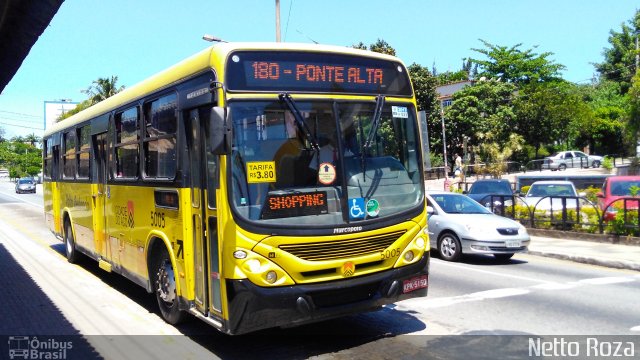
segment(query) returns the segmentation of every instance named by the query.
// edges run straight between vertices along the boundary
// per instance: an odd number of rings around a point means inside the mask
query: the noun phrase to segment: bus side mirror
[[[229,153],[231,149],[231,127],[227,124],[226,107],[213,107],[211,113],[209,127],[209,139],[208,143],[210,152],[215,155],[224,155]]]

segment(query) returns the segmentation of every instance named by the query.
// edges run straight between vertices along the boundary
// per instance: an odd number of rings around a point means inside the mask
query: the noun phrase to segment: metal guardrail
[[[488,204],[487,208],[495,214],[516,220],[531,228],[550,227],[567,231],[588,230],[602,234],[606,232],[623,236],[629,232],[635,234],[640,233],[640,197],[626,197],[617,199],[608,204],[602,209],[585,197],[577,196],[547,196],[542,198],[534,205],[528,204],[523,197],[516,195],[500,195],[488,194],[478,202],[482,204]],[[549,208],[539,209],[537,205],[549,203]],[[524,208],[525,213],[521,214]]]

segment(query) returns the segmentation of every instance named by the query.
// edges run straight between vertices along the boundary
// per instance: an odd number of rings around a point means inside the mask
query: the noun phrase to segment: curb
[[[626,261],[612,260],[607,260],[590,257],[575,255],[562,254],[546,252],[542,251],[534,251],[528,250],[526,253],[531,255],[538,256],[554,258],[563,260],[567,260],[585,264],[602,266],[611,268],[632,270],[636,271],[640,271],[640,264]]]
[[[611,234],[603,234],[581,233],[569,231],[564,231],[548,229],[529,228],[528,226],[527,231],[531,236],[536,236],[568,240],[572,240],[596,242],[633,246],[640,246],[640,237],[622,236]]]

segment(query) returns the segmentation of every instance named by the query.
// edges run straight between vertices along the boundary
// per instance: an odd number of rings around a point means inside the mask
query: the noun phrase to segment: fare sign
[[[400,63],[386,60],[344,54],[285,51],[237,51],[232,54],[227,62],[227,84],[230,91],[282,91],[381,94],[403,96],[411,96],[411,87],[406,69]]]

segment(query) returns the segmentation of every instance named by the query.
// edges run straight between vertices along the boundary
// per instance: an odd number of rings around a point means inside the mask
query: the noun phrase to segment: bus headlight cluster
[[[263,256],[250,250],[242,249],[236,249],[233,253],[233,257],[236,262],[236,272],[237,276],[244,276],[253,283],[259,286],[267,286],[272,285],[276,286],[287,285],[294,285],[293,279],[280,267],[277,264]]]

